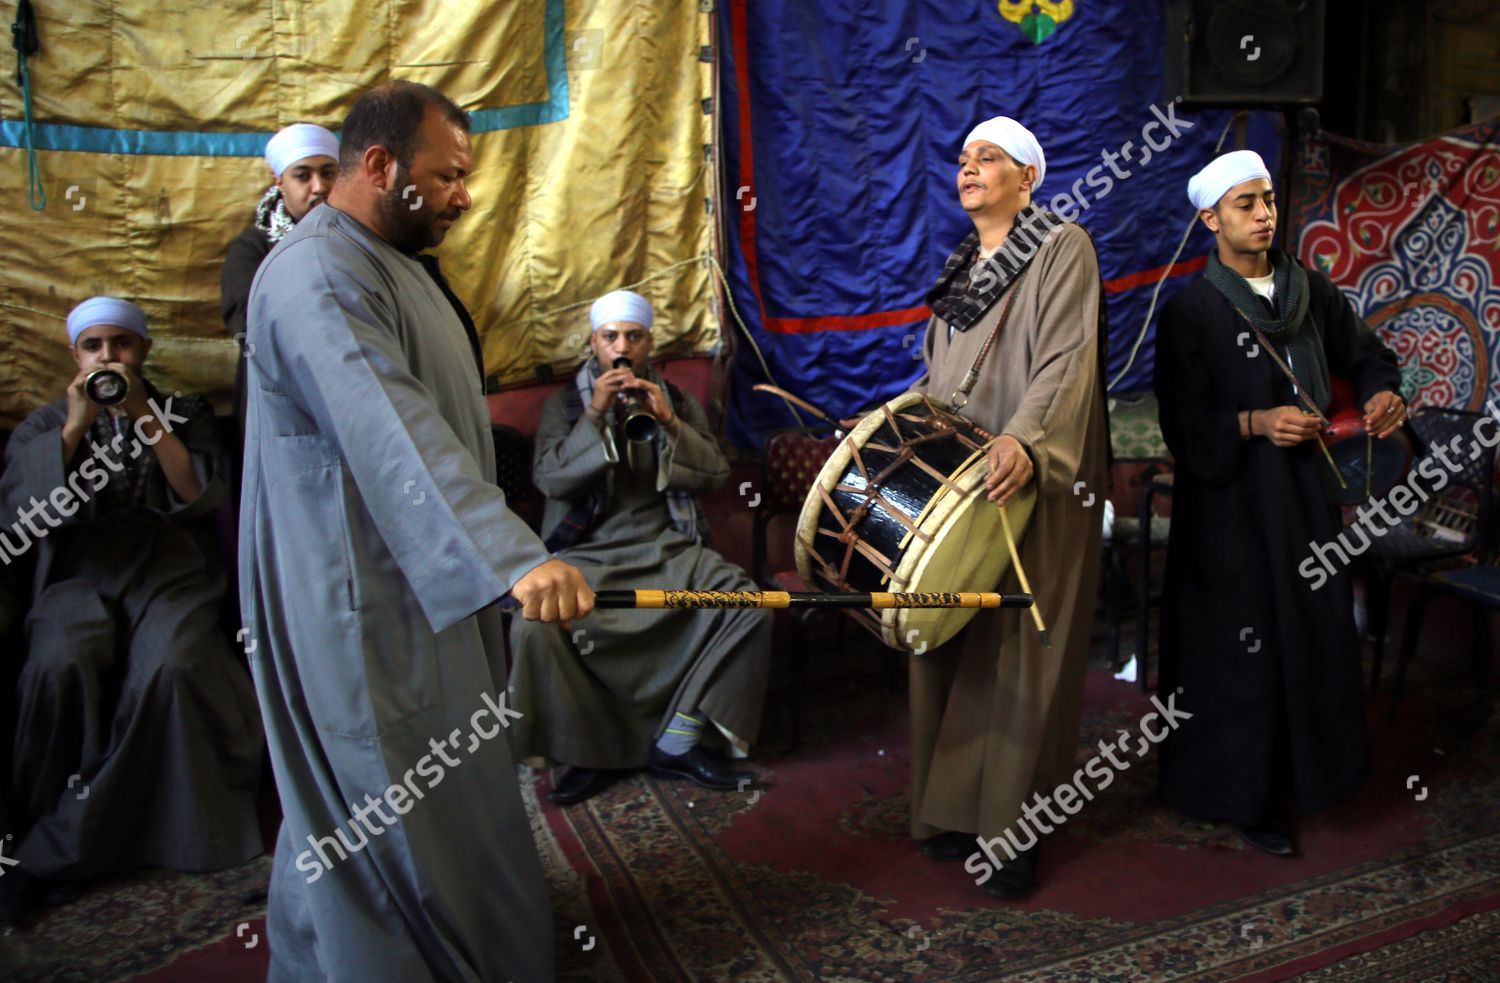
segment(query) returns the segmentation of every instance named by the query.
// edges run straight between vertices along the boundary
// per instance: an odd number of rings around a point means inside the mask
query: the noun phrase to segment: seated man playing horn
[[[151,346],[145,314],[135,304],[99,296],[76,306],[67,319],[76,372],[64,398],[31,412],[8,443],[0,496],[6,523],[0,527],[0,561],[35,561],[25,621],[26,650],[15,693],[16,723],[11,769],[18,830],[5,852],[15,863],[0,881],[0,924],[13,925],[33,906],[65,900],[77,880],[142,865],[208,872],[239,864],[263,852],[255,807],[263,734],[248,673],[236,657],[219,617],[227,581],[224,566],[200,522],[224,499],[216,424],[210,406],[197,396],[164,396],[141,374]]]
[[[753,776],[733,769],[703,746],[711,741],[742,757],[758,734],[767,672],[771,621],[762,611],[732,610],[597,610],[571,633],[558,625],[514,620],[510,633],[515,662],[510,679],[513,705],[525,714],[511,728],[516,756],[534,767],[558,762],[571,766],[549,797],[562,805],[579,802],[599,792],[622,771],[647,767],[657,776],[687,779],[709,789],[733,790]],[[755,582],[706,546],[708,528],[694,494],[719,487],[730,471],[698,402],[665,380],[651,365],[653,312],[647,298],[623,289],[600,298],[590,309],[592,355],[573,380],[546,401],[536,440],[533,480],[547,497],[542,533],[554,555],[579,569],[595,590],[681,587],[705,590],[755,590]]]

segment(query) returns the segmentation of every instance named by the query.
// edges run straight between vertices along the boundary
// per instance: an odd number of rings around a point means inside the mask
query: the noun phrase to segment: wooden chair
[[[496,460],[497,483],[505,493],[508,507],[527,522],[534,532],[539,530],[542,516],[542,497],[532,481],[531,442],[518,430],[508,425],[496,424],[491,427]]]
[[[1105,544],[1105,606],[1109,635],[1109,650],[1112,669],[1117,671],[1124,665],[1119,653],[1125,607],[1126,558],[1134,552],[1137,562],[1137,588],[1135,598],[1137,622],[1137,681],[1146,690],[1149,665],[1149,606],[1161,599],[1151,591],[1152,561],[1157,552],[1166,548],[1170,519],[1157,514],[1153,504],[1158,495],[1171,494],[1171,462],[1164,458],[1115,458],[1115,467],[1137,470],[1129,482],[1140,489],[1134,515],[1117,515]],[[1144,539],[1140,532],[1144,529],[1148,531]]]
[[[822,431],[806,428],[776,432],[768,437],[763,448],[762,480],[758,489],[760,500],[755,506],[752,540],[754,577],[766,589],[789,591],[806,591],[809,587],[794,568],[779,567],[770,555],[770,530],[777,519],[790,516],[793,524],[821,468],[838,444],[838,439]],[[809,619],[817,614],[817,609],[796,609],[788,612],[793,641],[789,654],[792,681],[790,702],[792,750],[801,745],[801,697],[806,675],[806,628]],[[835,615],[841,637],[844,618],[835,611]],[[790,536],[783,543],[793,542]]]

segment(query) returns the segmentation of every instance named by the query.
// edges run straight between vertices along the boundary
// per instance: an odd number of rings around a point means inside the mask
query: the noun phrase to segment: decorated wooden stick
[[[1026,597],[1031,597],[1031,588],[1020,559],[1018,549],[1011,528],[1006,507],[999,507],[1004,536],[1011,556],[1012,562]],[[1034,622],[1045,647],[1050,647],[1050,636],[1037,606],[1033,604],[1030,607]]]
[[[993,592],[849,593],[758,591],[625,590],[608,590],[596,592],[595,608],[627,608],[648,609],[681,608],[717,609],[724,608],[753,608],[776,609],[813,606],[875,609],[908,608],[980,608],[1031,607],[1033,598],[1027,593],[1002,594]]]

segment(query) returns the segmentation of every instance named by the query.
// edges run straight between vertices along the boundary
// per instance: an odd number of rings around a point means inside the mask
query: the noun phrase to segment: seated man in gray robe
[[[25,619],[26,652],[14,696],[17,716],[11,772],[18,830],[5,853],[19,863],[0,878],[0,920],[12,925],[32,906],[71,897],[73,881],[143,864],[201,872],[237,865],[263,852],[255,808],[263,739],[251,683],[219,620],[226,583],[225,568],[201,522],[223,499],[216,426],[209,404],[195,396],[164,397],[141,374],[151,345],[145,315],[135,304],[100,296],[78,305],[67,320],[77,372],[63,399],[33,411],[9,441],[0,493],[7,525],[0,528],[0,559],[8,565],[35,564]],[[109,369],[124,399],[106,407],[110,395],[88,380],[99,369]]]
[[[570,634],[557,626],[516,621],[511,628],[513,700],[525,715],[511,728],[518,759],[537,767],[557,761],[571,766],[549,797],[562,805],[581,801],[603,789],[619,771],[649,766],[659,776],[685,778],[709,789],[738,789],[752,774],[733,770],[701,745],[710,739],[742,757],[758,734],[768,665],[771,619],[753,610],[598,610]],[[597,300],[591,309],[593,357],[544,406],[534,453],[534,482],[547,498],[542,530],[548,547],[581,571],[596,590],[672,587],[705,590],[756,590],[752,578],[705,546],[707,524],[693,494],[721,486],[730,470],[698,402],[663,379],[650,365],[652,310],[648,300],[630,291],[616,291]],[[627,421],[643,411],[650,419]]]

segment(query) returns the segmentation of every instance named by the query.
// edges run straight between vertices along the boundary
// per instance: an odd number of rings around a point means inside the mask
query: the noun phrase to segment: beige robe
[[[1011,435],[1032,451],[1037,506],[1019,545],[1022,562],[1051,637],[1052,648],[1043,648],[1028,611],[1014,609],[981,611],[959,635],[938,650],[910,659],[912,835],[919,838],[950,830],[995,838],[1016,821],[1033,791],[1047,792],[1073,774],[1080,728],[1083,682],[1099,575],[1108,434],[1099,376],[1097,333],[1100,280],[1096,254],[1086,232],[1071,223],[1050,236],[1019,282],[1011,284],[980,322],[950,338],[948,324],[935,316],[929,324],[924,348],[928,374],[913,387],[948,402],[988,338],[1010,293],[1017,291],[1007,324],[992,348],[962,414],[991,432]],[[1021,590],[1013,568],[998,589]],[[989,589],[990,585],[952,585],[953,590]],[[1002,539],[985,548],[1006,550]]]

